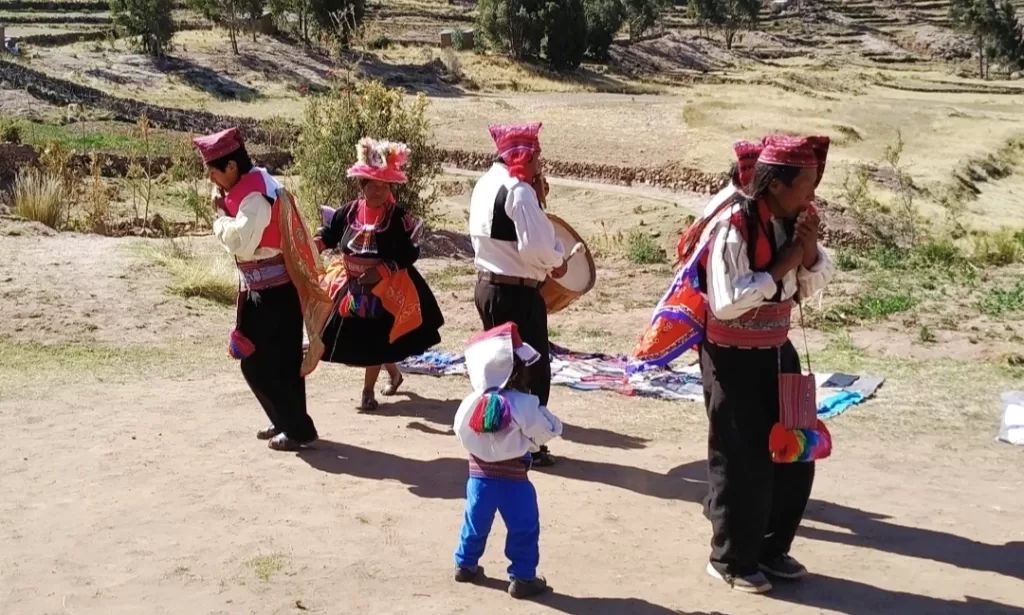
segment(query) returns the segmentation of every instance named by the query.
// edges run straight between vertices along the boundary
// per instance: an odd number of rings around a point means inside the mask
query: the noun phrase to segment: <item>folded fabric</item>
[[[840,373],[834,373],[823,383],[821,385],[822,388],[831,388],[842,389],[848,387],[858,380],[859,376]]]
[[[823,400],[818,404],[817,415],[819,419],[830,419],[842,413],[849,408],[862,402],[865,400],[864,395],[858,391],[845,390],[832,395]]]

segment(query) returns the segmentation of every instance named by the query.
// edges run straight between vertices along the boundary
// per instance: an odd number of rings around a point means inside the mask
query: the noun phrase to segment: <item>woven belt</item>
[[[776,348],[785,344],[788,339],[792,301],[788,300],[780,303],[767,303],[748,312],[739,318],[727,320],[719,320],[708,310],[705,333],[707,341],[719,346],[750,349]]]
[[[246,288],[251,291],[257,291],[279,286],[286,284],[290,282],[283,255],[279,255],[258,261],[238,261],[237,266]]]
[[[489,283],[506,285],[521,286],[536,288],[540,286],[542,282],[534,279],[511,276],[486,272],[478,272],[478,279]]]

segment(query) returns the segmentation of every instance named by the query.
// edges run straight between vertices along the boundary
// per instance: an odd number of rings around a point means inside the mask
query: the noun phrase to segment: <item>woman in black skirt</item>
[[[408,156],[408,147],[403,144],[362,139],[357,147],[358,161],[346,174],[359,181],[363,197],[339,208],[318,234],[323,248],[341,251],[344,270],[330,282],[335,308],[322,333],[325,350],[323,360],[366,368],[360,411],[372,411],[378,407],[374,389],[382,367],[387,370],[391,380],[381,394],[393,395],[404,380],[395,363],[426,351],[440,341],[439,329],[445,322],[436,300],[424,279],[413,265],[420,255],[416,240],[420,227],[417,220],[396,203],[391,191],[391,184],[407,182],[403,168]]]

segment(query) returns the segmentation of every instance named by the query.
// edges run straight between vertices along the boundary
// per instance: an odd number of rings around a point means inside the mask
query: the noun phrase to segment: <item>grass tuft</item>
[[[15,214],[23,218],[41,223],[53,229],[60,229],[66,221],[67,216],[68,198],[64,185],[59,177],[31,168],[26,168],[19,172],[15,182],[12,197],[12,207]]]
[[[273,576],[282,570],[287,562],[287,558],[283,555],[279,554],[270,554],[268,555],[261,555],[253,558],[247,563],[248,567],[252,569],[257,578],[264,582],[269,582]]]
[[[630,232],[626,239],[626,254],[627,258],[631,263],[640,265],[653,264],[658,264],[666,262],[666,255],[665,251],[650,234],[639,230],[635,230]]]
[[[154,262],[168,270],[172,277],[172,281],[168,288],[171,293],[186,298],[198,297],[226,305],[234,305],[238,290],[238,279],[235,269],[228,260],[218,255],[202,255],[195,252],[187,241],[169,238],[158,247],[149,246],[145,253]]]

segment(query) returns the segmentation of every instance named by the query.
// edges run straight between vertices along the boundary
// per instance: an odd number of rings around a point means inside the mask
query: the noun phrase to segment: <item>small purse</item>
[[[798,306],[800,313],[800,322],[804,337],[805,353],[809,374],[781,373],[781,348],[779,352],[779,422],[774,425],[769,435],[769,448],[774,462],[779,463],[808,462],[828,457],[831,452],[831,436],[826,426],[817,417],[816,390],[816,381],[811,367],[806,332],[803,326],[802,307]]]

